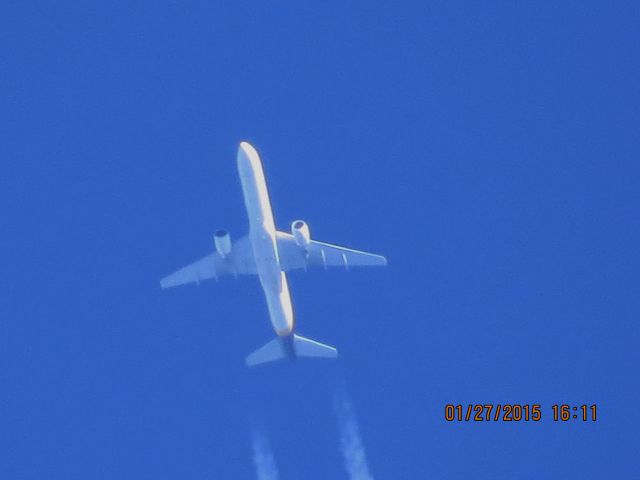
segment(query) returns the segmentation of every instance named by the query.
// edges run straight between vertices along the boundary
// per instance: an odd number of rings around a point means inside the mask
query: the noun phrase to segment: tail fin
[[[272,340],[249,355],[246,359],[246,365],[251,367],[260,364],[275,361],[286,358],[294,359],[298,357],[335,358],[338,354],[337,350],[333,347],[294,334],[287,337],[279,337]]]

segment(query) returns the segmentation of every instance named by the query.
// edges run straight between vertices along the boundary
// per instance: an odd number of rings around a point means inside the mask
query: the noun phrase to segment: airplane
[[[230,234],[224,230],[217,230],[214,235],[215,252],[163,278],[160,282],[162,289],[190,283],[198,283],[202,280],[232,275],[257,275],[263,289],[271,321],[276,337],[246,357],[245,363],[249,367],[287,358],[293,360],[300,357],[335,358],[339,354],[334,347],[294,334],[295,321],[286,272],[293,270],[318,266],[327,267],[339,266],[348,270],[355,266],[387,266],[387,259],[383,256],[312,240],[307,222],[296,220],[291,223],[291,233],[277,231],[275,225],[261,160],[255,148],[247,142],[241,142],[237,154],[237,166],[249,221],[249,233],[232,244]]]

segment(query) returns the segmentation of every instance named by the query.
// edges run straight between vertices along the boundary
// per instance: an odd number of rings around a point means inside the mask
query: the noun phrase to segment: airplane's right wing
[[[334,266],[346,268],[362,266],[384,266],[388,263],[384,256],[311,240],[306,250],[299,246],[291,234],[277,231],[277,243],[281,266],[284,271],[299,269],[305,269],[310,266],[318,266],[327,267]]]
[[[256,267],[249,239],[245,236],[233,244],[231,251],[228,255],[223,258],[219,253],[215,252],[208,255],[192,263],[161,279],[160,283],[162,288],[167,288],[190,283],[198,283],[203,280],[231,275],[256,274]]]

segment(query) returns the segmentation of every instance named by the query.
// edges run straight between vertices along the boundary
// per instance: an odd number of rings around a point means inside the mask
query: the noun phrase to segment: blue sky
[[[237,2],[11,2],[0,6],[2,115],[0,140],[3,270],[0,280],[0,478],[256,479],[251,450],[252,431],[267,438],[282,479],[348,478],[342,462],[333,396],[345,391],[353,406],[372,475],[378,479],[632,478],[637,474],[638,414],[638,239],[640,12],[636,2],[432,2],[269,3]],[[248,228],[235,166],[235,150],[242,139],[254,143],[262,155],[278,226],[285,231],[293,219],[305,218],[315,238],[385,254],[391,265],[385,270],[294,273],[289,279],[300,333],[340,347],[338,365],[307,363],[246,371],[242,359],[273,336],[257,279],[245,278],[162,292],[158,278],[212,250],[214,230],[225,227],[237,239]],[[538,423],[446,423],[445,403],[542,403],[544,419]],[[551,418],[552,403],[597,404],[601,415],[596,423],[555,423]]]

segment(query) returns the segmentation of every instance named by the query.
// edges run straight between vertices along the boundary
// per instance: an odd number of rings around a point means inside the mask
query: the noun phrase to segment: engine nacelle
[[[291,223],[291,231],[297,245],[301,247],[306,249],[310,243],[310,231],[308,225],[303,220],[297,220]]]
[[[215,232],[214,237],[214,241],[216,250],[223,258],[227,256],[231,251],[231,241],[230,234],[225,230],[220,229]]]

